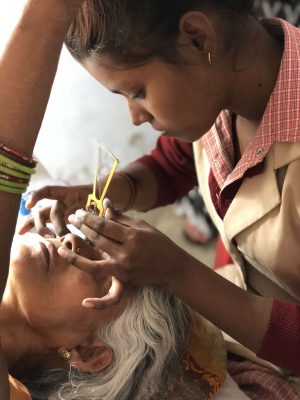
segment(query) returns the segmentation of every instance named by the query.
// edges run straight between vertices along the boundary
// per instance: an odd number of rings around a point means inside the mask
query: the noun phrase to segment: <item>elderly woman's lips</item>
[[[47,268],[49,269],[50,265],[50,254],[48,249],[46,245],[44,244],[46,243],[40,242],[40,246],[45,259],[47,264]]]

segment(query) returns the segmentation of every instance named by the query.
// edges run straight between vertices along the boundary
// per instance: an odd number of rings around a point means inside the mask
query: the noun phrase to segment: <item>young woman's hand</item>
[[[40,200],[47,199],[55,200],[51,206],[44,207],[34,213],[33,217],[27,220],[19,230],[18,234],[23,234],[34,228],[40,235],[44,236],[48,235],[55,236],[53,232],[47,228],[47,222],[51,222],[54,226],[56,232],[59,237],[69,232],[66,225],[68,216],[80,208],[84,208],[87,202],[88,195],[92,193],[93,189],[93,185],[77,185],[75,186],[46,186],[32,192],[26,204],[26,208],[33,208]],[[118,210],[124,209],[125,205],[128,204],[128,200],[130,193],[127,182],[116,173],[109,187],[108,195]],[[104,188],[106,181],[106,176],[96,184],[98,188]]]
[[[73,213],[78,209],[84,207],[86,203],[88,194],[92,191],[92,185],[82,185],[80,186],[45,186],[38,190],[32,192],[25,206],[30,209],[34,207],[40,200],[47,199],[55,200],[52,205],[44,207],[36,211],[32,217],[26,220],[24,224],[20,228],[18,233],[23,234],[34,228],[40,235],[45,236],[55,237],[55,234],[47,228],[47,222],[51,222],[54,226],[55,231],[58,236],[62,236],[69,232],[67,225],[68,216]]]
[[[179,276],[183,266],[189,258],[188,254],[162,233],[144,221],[133,219],[109,210],[106,214],[106,218],[101,218],[79,209],[75,215],[69,216],[69,221],[79,228],[91,243],[108,254],[107,260],[92,261],[78,255],[64,247],[59,249],[59,254],[75,266],[91,274],[100,281],[109,276],[114,277],[113,286],[108,296],[102,299],[85,299],[84,306],[93,305],[98,308],[114,304],[118,302],[123,292],[123,286],[156,285],[167,287],[172,279]],[[111,215],[107,219],[109,212]]]

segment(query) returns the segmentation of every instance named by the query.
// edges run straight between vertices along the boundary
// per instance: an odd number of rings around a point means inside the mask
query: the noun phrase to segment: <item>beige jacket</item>
[[[222,275],[244,289],[250,289],[264,296],[280,298],[294,302],[300,303],[300,159],[300,144],[284,143],[277,143],[272,146],[265,159],[265,166],[263,172],[258,175],[245,179],[233,200],[223,221],[218,215],[212,202],[208,184],[208,178],[210,167],[205,151],[200,140],[194,144],[194,154],[200,191],[210,215],[218,230],[227,249],[234,260],[234,264],[219,271]],[[228,335],[224,334],[228,349],[251,360],[273,368],[277,368],[264,360],[258,359],[256,355],[232,339]]]
[[[208,184],[208,176],[210,168],[206,154],[200,140],[194,144],[194,151],[200,190],[208,210],[223,239],[224,244],[231,254],[236,266],[240,279],[247,284],[248,276],[248,262],[273,284],[268,287],[259,287],[259,283],[250,284],[262,295],[278,297],[294,301],[300,302],[300,163],[300,143],[277,143],[272,146],[265,159],[265,168],[261,174],[244,180],[229,208],[223,221],[218,215],[211,200]],[[274,290],[271,289],[274,282]]]

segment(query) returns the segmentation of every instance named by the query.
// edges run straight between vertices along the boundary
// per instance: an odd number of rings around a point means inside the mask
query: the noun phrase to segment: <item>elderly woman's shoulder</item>
[[[226,371],[226,346],[221,331],[199,314],[195,313],[193,328],[187,348],[182,360],[182,368],[177,380],[184,380],[186,383],[186,394],[190,393],[190,399],[197,399],[198,400],[211,398],[220,388],[225,379]],[[187,398],[183,396],[178,398],[183,399]],[[177,399],[177,396],[172,398]],[[181,388],[185,386],[181,385]]]
[[[31,400],[31,397],[28,391],[24,385],[20,382],[11,376],[9,376],[9,381],[10,395],[9,400]]]
[[[22,383],[18,381],[8,374],[7,364],[0,342],[0,400],[31,400],[31,396],[26,388]]]

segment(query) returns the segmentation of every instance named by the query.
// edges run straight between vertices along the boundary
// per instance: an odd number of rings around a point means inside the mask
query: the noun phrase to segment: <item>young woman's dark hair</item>
[[[143,1],[137,0],[86,0],[71,27],[66,38],[66,44],[71,53],[77,60],[82,61],[91,56],[107,56],[118,66],[134,66],[145,63],[155,57],[171,63],[177,63],[176,41],[179,31],[179,21],[184,13],[195,10],[211,11],[223,15],[227,26],[224,30],[224,36],[229,41],[234,39],[232,28],[241,18],[252,13],[255,0],[147,0]]]

